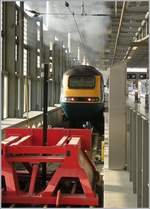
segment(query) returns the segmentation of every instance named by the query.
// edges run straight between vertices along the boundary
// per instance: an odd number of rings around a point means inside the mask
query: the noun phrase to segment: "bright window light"
[[[38,54],[37,59],[37,68],[40,68],[40,56]]]
[[[15,61],[19,60],[18,59],[18,46],[19,45],[15,44]]]
[[[19,12],[17,8],[16,11],[16,15],[15,24],[18,25],[19,23]]]
[[[49,1],[46,1],[46,15],[44,17],[43,29],[44,31],[48,31],[49,23],[49,14],[48,16],[50,6],[49,3],[50,5]]]
[[[28,45],[27,44],[27,31],[28,33],[27,28],[27,20],[28,19],[24,18],[24,44]]]
[[[8,78],[5,74],[4,76],[4,96],[3,111],[3,117],[4,119],[8,117]]]
[[[28,92],[29,98],[29,111],[31,111],[31,79],[28,79],[28,88],[29,94]]]
[[[69,54],[71,51],[71,33],[68,33],[68,44]]]
[[[30,110],[31,106],[31,80],[29,79],[30,80],[25,79],[24,82],[24,112],[26,112]]]
[[[18,111],[20,108],[20,78],[18,78]]]
[[[37,41],[40,41],[40,29],[37,29]]]
[[[78,47],[78,55],[77,56],[79,61],[80,59],[80,47]]]
[[[23,75],[26,76],[27,74],[27,49],[24,49],[23,60]]]

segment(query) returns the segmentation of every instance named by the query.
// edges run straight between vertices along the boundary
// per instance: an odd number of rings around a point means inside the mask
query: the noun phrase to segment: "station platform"
[[[109,129],[108,125],[109,117],[109,113],[105,113],[105,140],[104,163],[104,208],[126,208],[147,207],[148,205],[148,162],[147,158],[148,154],[148,147],[147,140],[148,136],[149,118],[148,108],[146,108],[145,101],[145,97],[140,97],[140,102],[136,103],[134,95],[129,94],[126,101],[126,107],[127,111],[126,116],[126,132],[127,136],[126,141],[126,170],[110,170],[108,165],[109,153]]]
[[[125,170],[109,170],[108,167],[108,142],[109,144],[108,137],[108,113],[105,113],[105,142],[104,161],[104,207],[107,208],[136,208],[137,206],[137,195],[135,194],[133,194],[133,188],[132,184],[129,180],[129,172]]]

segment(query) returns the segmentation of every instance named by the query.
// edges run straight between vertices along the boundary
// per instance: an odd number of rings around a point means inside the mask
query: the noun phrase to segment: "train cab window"
[[[89,76],[82,76],[84,77],[80,76],[72,76],[69,78],[69,82],[68,84],[69,88],[95,88],[95,77]]]

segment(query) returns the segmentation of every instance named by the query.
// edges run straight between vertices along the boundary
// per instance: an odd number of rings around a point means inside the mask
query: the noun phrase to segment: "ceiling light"
[[[148,19],[149,13],[148,11],[145,16],[145,19]]]
[[[135,50],[139,47],[136,46],[135,45],[132,49],[133,50]]]
[[[55,35],[55,41],[58,41],[59,40]]]
[[[106,53],[110,53],[110,49],[106,49],[105,52]]]
[[[141,24],[143,27],[146,22],[144,19],[141,23]]]
[[[130,55],[129,57],[127,57],[128,60],[132,58]]]

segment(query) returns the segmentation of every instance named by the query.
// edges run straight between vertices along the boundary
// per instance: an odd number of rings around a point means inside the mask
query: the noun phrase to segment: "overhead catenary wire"
[[[79,35],[81,44],[83,46],[84,52],[85,50],[85,44],[80,31],[78,25],[78,24],[75,18],[75,13],[71,11],[69,4],[66,0],[65,3],[65,5],[68,9],[73,18],[75,25]]]
[[[45,15],[60,16],[69,16],[73,14],[61,13],[54,13],[40,12],[33,10],[25,9],[26,12],[30,12],[31,13],[35,16],[38,17],[36,16]],[[98,16],[96,17],[105,16],[111,16],[111,14],[107,13],[99,13],[101,14],[93,13],[88,13],[88,14],[84,12],[84,13],[79,14],[81,13],[74,13],[74,16],[88,16],[93,17],[91,16],[95,17]]]

